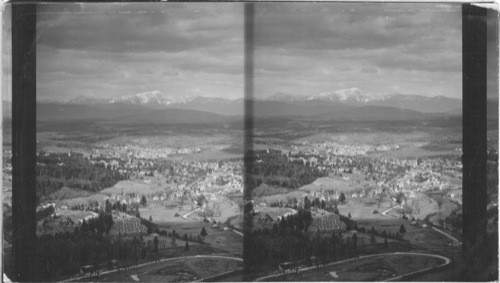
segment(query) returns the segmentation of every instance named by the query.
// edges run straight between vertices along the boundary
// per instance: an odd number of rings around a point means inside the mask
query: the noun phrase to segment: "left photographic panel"
[[[36,42],[36,279],[43,281],[124,281],[181,282],[205,279],[239,281],[243,270],[242,198],[243,192],[243,84],[244,72],[243,5],[236,3],[204,4],[176,3],[90,4],[37,4]],[[8,124],[4,123],[4,172],[8,172]],[[8,184],[8,174],[4,174],[4,184]],[[8,206],[4,206],[4,220],[8,212]]]

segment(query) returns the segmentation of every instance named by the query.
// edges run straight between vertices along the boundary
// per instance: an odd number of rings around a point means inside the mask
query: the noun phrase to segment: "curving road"
[[[462,242],[452,235],[445,231],[437,228],[431,225],[429,225],[430,228],[443,235],[450,239],[454,242],[456,246],[461,245],[462,245]],[[384,216],[388,217],[390,217],[386,214],[390,211],[396,207],[397,206],[394,206],[380,213]],[[393,217],[395,217],[394,215]]]
[[[447,232],[437,228],[433,226],[430,227],[437,232],[441,233],[442,234],[456,243],[455,246],[457,246],[462,245],[462,242],[452,235],[448,233]]]
[[[443,264],[430,268],[420,270],[406,274],[384,280],[385,281],[393,281],[402,279],[405,276],[443,267],[448,265],[451,263],[451,259],[440,255],[434,254],[423,253],[411,252],[396,252],[392,253],[384,253],[380,254],[366,255],[337,262],[331,263],[332,267],[334,265],[350,262],[353,262],[357,260],[373,257],[381,256],[388,255],[386,256],[393,255],[411,255],[426,256],[433,257],[441,259],[445,261]],[[282,273],[277,273],[257,278],[255,281],[265,281],[271,278],[281,276],[284,274]],[[306,271],[318,268],[327,267],[323,265],[318,265],[320,266],[315,266],[300,268],[299,267],[298,272]],[[286,272],[284,273],[296,273],[290,269],[290,272]]]
[[[392,207],[391,207],[388,209],[380,213],[384,216],[389,217],[387,214],[388,212],[397,207],[397,205]],[[393,217],[395,217],[394,215]]]
[[[229,259],[237,261],[243,261],[243,259],[238,257],[211,255],[196,255],[194,256],[188,256],[169,258],[164,258],[157,261],[148,262],[124,268],[121,268],[110,270],[99,272],[100,276],[116,272],[138,268],[146,266],[163,262],[172,261],[183,259],[198,258],[216,258]],[[78,277],[74,277],[61,281],[62,282],[69,282],[86,278],[87,276],[80,276]],[[137,278],[132,278],[137,281],[138,277],[134,276]]]

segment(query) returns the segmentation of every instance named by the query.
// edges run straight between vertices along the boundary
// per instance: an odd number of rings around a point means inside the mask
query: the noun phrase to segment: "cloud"
[[[69,96],[85,95],[105,97],[134,94],[142,91],[160,90],[171,95],[197,95],[243,97],[243,32],[242,5],[230,3],[209,4],[169,3],[95,4],[40,4],[37,26],[37,71],[38,99],[65,99]],[[226,80],[225,84],[215,83]]]
[[[82,4],[86,11],[74,11],[80,5],[68,4],[64,7],[73,7],[73,12],[62,13],[60,5],[41,5],[37,31],[40,35],[38,43],[57,48],[106,51],[115,53],[122,52],[166,51],[171,52],[177,52],[219,45],[228,41],[228,35],[237,36],[242,30],[242,21],[237,14],[240,5],[200,5],[169,3],[150,3],[133,5],[111,4],[106,5],[98,4]]]
[[[307,94],[334,90],[338,88],[356,87],[373,92],[384,93],[407,87],[406,93],[414,93],[426,95],[446,95],[461,98],[461,6],[452,4],[440,5],[427,4],[363,3],[257,3],[255,15],[255,53],[256,79],[255,84],[258,95],[271,95],[288,87],[292,93]],[[283,86],[291,83],[290,87]]]
[[[378,73],[378,69],[376,68],[370,67],[366,67],[360,70],[362,71],[360,72],[370,74],[374,74]]]

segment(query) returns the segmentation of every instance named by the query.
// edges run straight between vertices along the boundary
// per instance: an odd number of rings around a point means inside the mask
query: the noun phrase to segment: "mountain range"
[[[159,91],[152,91],[110,99],[103,99],[81,96],[64,101],[53,101],[41,100],[37,102],[37,117],[38,121],[71,120],[113,120],[127,122],[175,123],[212,123],[233,121],[236,116],[244,116],[244,99],[229,99],[214,97],[181,97],[168,95]],[[258,98],[253,100],[253,112],[256,117],[287,117],[298,116],[312,119],[343,120],[417,120],[448,115],[457,116],[461,115],[462,100],[442,96],[430,97],[419,95],[388,94],[380,95],[367,94],[356,88],[300,96],[283,93],[278,93],[265,98]]]
[[[256,101],[265,101],[282,102],[299,106],[310,106],[313,104],[322,104],[327,103],[331,106],[335,104],[355,106],[375,106],[392,107],[417,111],[424,113],[447,113],[451,111],[456,111],[462,107],[462,100],[443,96],[430,97],[419,95],[405,95],[396,93],[388,94],[380,94],[376,95],[364,93],[359,88],[349,88],[330,92],[326,92],[310,95],[295,95],[284,93],[279,93],[263,98],[257,98]],[[131,105],[141,105],[157,109],[170,108],[188,109],[211,112],[223,115],[243,115],[243,99],[239,99],[231,100],[223,98],[213,97],[198,97],[176,96],[169,95],[157,90],[153,91],[140,93],[133,95],[129,95],[111,99],[103,99],[79,96],[66,101],[40,101],[44,103],[54,103],[88,105],[122,104]]]

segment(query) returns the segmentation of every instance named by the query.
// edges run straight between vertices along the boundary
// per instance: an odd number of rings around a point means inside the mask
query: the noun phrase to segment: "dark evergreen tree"
[[[339,198],[339,200],[343,205],[345,203],[346,199],[345,194],[342,192]]]
[[[140,202],[141,205],[144,206],[147,204],[147,200],[146,200],[145,196],[142,196]]]
[[[309,210],[310,210],[311,205],[310,201],[307,196],[304,199],[304,210],[308,211]]]
[[[111,213],[112,207],[111,202],[110,204],[109,199],[107,199],[105,203],[105,212],[110,213]]]
[[[203,227],[200,233],[201,236],[203,237],[207,236],[207,232],[205,228],[206,227]]]
[[[405,234],[406,233],[406,229],[403,223],[400,227],[399,232],[401,234]]]
[[[156,235],[153,241],[154,249],[154,253],[158,253],[158,242],[159,244],[158,238]]]

